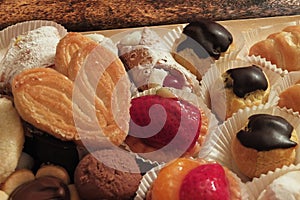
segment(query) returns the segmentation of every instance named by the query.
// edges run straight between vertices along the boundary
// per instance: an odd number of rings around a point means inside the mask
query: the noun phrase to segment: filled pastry
[[[250,178],[258,177],[262,174],[266,174],[268,171],[272,171],[285,165],[289,165],[294,163],[296,154],[296,148],[298,144],[298,139],[297,134],[293,126],[285,119],[279,116],[267,114],[256,114],[249,117],[248,122],[236,135],[232,141],[231,150],[234,162],[235,162],[239,170],[245,175]]]
[[[176,157],[186,155],[194,156],[198,153],[208,133],[209,121],[209,117],[198,104],[195,104],[187,99],[178,95],[169,88],[160,88],[154,92],[136,97],[133,98],[131,102],[130,112],[131,118],[128,135],[125,142],[133,152],[143,155],[148,159],[160,162],[165,162]]]
[[[130,77],[138,89],[145,90],[155,87],[171,87],[191,92],[198,95],[200,90],[199,82],[193,74],[177,62],[173,58],[169,48],[167,47],[162,38],[159,37],[154,30],[146,27],[141,30],[130,33],[123,38],[117,45],[119,50],[120,57],[128,71]]]
[[[171,200],[182,200],[205,199],[213,199],[232,200],[241,199],[241,190],[238,178],[229,170],[218,163],[208,162],[202,159],[178,158],[166,164],[157,174],[157,178],[153,182],[147,194],[147,200],[154,200],[158,199]]]
[[[300,70],[300,63],[299,59],[300,51],[299,45],[300,37],[300,26],[288,26],[281,31],[271,34],[267,38],[256,43],[252,46],[249,51],[249,55],[261,56],[262,57],[269,61],[273,64],[275,64],[280,68],[290,71],[295,71]]]
[[[210,92],[211,109],[217,115],[220,120],[224,120],[232,116],[236,112],[240,109],[248,107],[257,106],[266,103],[268,99],[270,91],[270,85],[269,80],[267,76],[261,68],[255,65],[250,65],[252,66],[247,66],[235,68],[230,69],[223,73],[219,79],[218,78],[212,87],[211,85]]]
[[[214,21],[202,19],[188,24],[184,27],[179,39],[175,42],[174,47],[174,51],[175,51],[173,55],[176,60],[196,75],[200,81],[205,72],[209,69],[211,64],[217,60],[233,47],[233,37],[231,33],[225,27],[218,23]]]

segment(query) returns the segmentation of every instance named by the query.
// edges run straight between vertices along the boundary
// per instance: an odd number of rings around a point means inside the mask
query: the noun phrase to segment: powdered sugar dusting
[[[56,51],[56,47],[60,39],[60,37],[57,28],[50,26],[42,26],[42,27],[35,29],[24,34],[18,36],[12,39],[6,52],[0,64],[1,82],[10,83],[13,77],[17,74],[26,69],[41,67],[46,67],[50,66],[54,64],[54,59]]]

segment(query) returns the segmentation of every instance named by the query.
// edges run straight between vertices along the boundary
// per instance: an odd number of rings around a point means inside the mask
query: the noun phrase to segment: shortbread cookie
[[[22,152],[24,141],[24,136],[23,129],[20,118],[16,110],[13,106],[12,101],[2,97],[0,100],[0,121],[1,119],[0,128],[0,154],[3,155],[0,166],[0,182],[2,182],[16,169],[20,156]]]

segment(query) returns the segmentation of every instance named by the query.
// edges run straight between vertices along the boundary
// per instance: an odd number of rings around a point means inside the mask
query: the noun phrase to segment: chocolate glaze
[[[294,147],[298,144],[290,139],[292,132],[294,128],[290,123],[283,118],[279,116],[275,116],[267,114],[256,114],[249,117],[249,121],[247,127],[243,130],[242,130],[237,133],[237,137],[241,144],[249,148],[255,149],[259,151],[266,151],[279,148],[289,148]]]
[[[208,54],[212,57],[216,59],[220,57],[221,53],[226,51],[231,43],[233,42],[233,38],[230,32],[226,28],[219,24],[213,21],[203,19],[196,22],[191,22],[184,28],[183,32],[188,38],[179,45],[177,49],[179,51],[186,48],[192,48],[197,54],[201,58],[206,58]],[[200,44],[203,48],[202,49],[198,44],[198,48],[194,41]]]
[[[32,156],[36,160],[36,164],[35,168],[38,169],[41,163],[52,163],[64,167],[68,172],[71,178],[72,178],[76,167],[79,162],[79,155],[77,149],[77,147],[75,143],[71,141],[63,141],[56,138],[40,130],[28,123],[23,122],[24,131],[26,136],[25,139],[24,150],[22,150]]]
[[[40,200],[70,200],[70,192],[67,185],[61,180],[55,177],[48,176],[44,176],[24,184],[15,189],[11,195],[10,194],[9,200],[35,200],[33,199]]]
[[[265,91],[268,87],[268,82],[266,77],[261,68],[257,67],[259,66],[252,65],[252,66],[243,67],[231,69],[227,70],[227,72],[233,80],[233,81],[232,85],[228,84],[228,82],[226,83],[226,87],[232,87],[233,89],[234,94],[241,98],[245,97],[245,95],[251,92],[258,90],[263,90]]]

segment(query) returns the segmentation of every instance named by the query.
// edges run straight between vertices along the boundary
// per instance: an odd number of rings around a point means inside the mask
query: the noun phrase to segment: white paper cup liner
[[[274,171],[270,171],[269,173],[265,174],[264,173],[261,177],[253,179],[252,181],[245,184],[246,187],[249,195],[249,200],[257,200],[260,195],[265,189],[268,185],[272,183],[275,179],[289,172],[296,171],[300,171],[300,164],[296,165],[285,166],[281,168],[279,168]]]
[[[296,84],[296,82],[300,81],[300,71],[292,71],[294,72],[290,72],[287,74],[279,81],[278,82],[274,88],[275,88],[275,95],[278,96],[278,99],[276,100],[279,100],[279,96],[281,93],[290,87]],[[299,112],[297,111],[295,111],[291,108],[290,107],[291,112],[294,112],[294,114],[298,114],[299,116]],[[278,101],[276,104],[277,105]]]
[[[222,53],[219,59],[215,60],[211,57],[204,59],[199,58],[195,52],[191,49],[186,49],[180,52],[177,52],[177,47],[179,44],[186,36],[182,36],[184,27],[188,24],[182,24],[172,30],[167,34],[163,37],[166,43],[172,50],[172,52],[175,52],[180,55],[194,66],[201,66],[201,68],[198,68],[199,73],[203,76],[214,62],[219,62],[220,58],[221,58],[227,57],[225,58],[230,60],[235,59],[243,47],[244,45],[244,41],[243,36],[240,31],[228,25],[222,25],[232,34],[233,38],[233,43],[231,44],[226,52]],[[207,54],[209,57],[208,53]]]
[[[208,125],[208,129],[203,144],[205,143],[209,143],[210,139],[210,135],[217,126],[218,125],[218,121],[215,116],[206,105],[201,98],[197,96],[194,94],[177,89],[173,88],[168,88],[173,94],[181,99],[185,100],[197,106],[204,112],[208,119],[209,124]],[[159,87],[155,88],[152,88],[139,93],[135,94],[132,98],[149,95],[156,94],[156,91],[161,88]],[[140,159],[151,164],[156,165],[166,162],[163,162],[151,159],[145,158],[144,159],[143,154],[139,153],[136,153],[136,156]],[[202,148],[202,145],[199,152],[199,155],[207,155],[211,150],[211,148]],[[128,145],[124,144],[127,150],[132,151]]]
[[[62,38],[67,32],[67,30],[61,25],[53,21],[41,20],[32,20],[34,21],[29,21],[18,23],[14,25],[8,27],[0,31],[0,39],[1,37],[0,45],[0,49],[5,48],[8,46],[12,38],[27,32],[38,28],[44,26],[53,26],[57,28],[60,35]]]
[[[157,177],[159,172],[165,165],[166,164],[162,164],[158,166],[154,168],[153,168],[146,173],[143,177],[140,184],[138,189],[136,193],[136,198],[135,196],[134,200],[145,200],[147,195],[147,193],[151,187],[152,183],[154,182]],[[233,173],[231,173],[234,178],[240,183],[241,194],[242,200],[247,200],[249,195],[246,187],[244,183],[242,183],[240,179]],[[176,174],[173,175],[176,176]]]
[[[153,168],[146,173],[143,177],[140,183],[138,190],[136,191],[136,195],[134,199],[135,200],[142,200],[146,199],[147,192],[148,192],[152,184],[157,177],[158,172],[163,168],[165,164],[162,164],[158,166],[154,168]]]
[[[293,126],[297,133],[298,137],[300,137],[300,118],[292,113],[285,109],[282,109],[278,107],[270,107],[266,105],[255,106],[250,108],[249,107],[243,110],[240,110],[222,124],[216,128],[211,139],[214,141],[207,144],[212,148],[208,156],[203,158],[207,160],[212,160],[217,162],[227,167],[239,176],[244,183],[251,180],[244,175],[237,167],[233,159],[231,152],[231,144],[237,132],[243,128],[247,123],[249,117],[255,114],[269,114],[283,117],[285,119]],[[299,145],[296,149],[296,159],[295,164],[300,163],[300,150]]]
[[[2,59],[12,39],[18,36],[27,32],[38,28],[42,26],[53,26],[57,28],[60,35],[62,37],[67,34],[67,30],[61,25],[53,21],[41,20],[35,20],[31,21],[21,22],[14,25],[8,27],[0,31],[0,59]]]
[[[293,20],[282,23],[277,23],[275,22],[274,24],[265,26],[259,27],[255,29],[251,29],[246,31],[243,31],[242,33],[244,40],[244,48],[239,52],[238,57],[243,57],[247,55],[248,55],[250,48],[256,43],[260,41],[264,40],[271,34],[282,31],[285,27],[295,25],[300,25],[300,21],[292,19]]]
[[[207,73],[203,76],[201,82],[200,81],[201,87],[201,94],[204,101],[209,108],[213,110],[212,106],[217,106],[225,110],[226,106],[226,102],[224,98],[220,98],[218,104],[211,105],[211,99],[210,95],[213,91],[212,87],[221,76],[225,72],[230,69],[248,66],[255,65],[259,66],[263,70],[267,77],[269,81],[270,85],[270,93],[266,104],[275,105],[278,101],[278,96],[275,92],[273,88],[276,84],[287,72],[280,69],[273,65],[268,61],[259,57],[253,56],[246,56],[242,59],[238,59],[232,60],[227,58],[223,58],[218,62],[212,65],[211,69],[209,69]],[[223,121],[225,117],[219,116],[219,120]]]
[[[236,57],[243,47],[244,45],[244,38],[241,32],[239,31],[235,28],[229,25],[221,25],[223,26],[232,34],[233,38],[233,42],[230,46],[228,50],[221,55],[221,57],[225,57],[225,55],[230,55],[228,56],[232,59],[236,58]],[[173,51],[176,51],[177,44],[176,41],[181,38],[181,37],[183,33],[183,29],[189,24],[182,24],[173,29],[164,36],[164,39],[167,45],[173,49]]]

